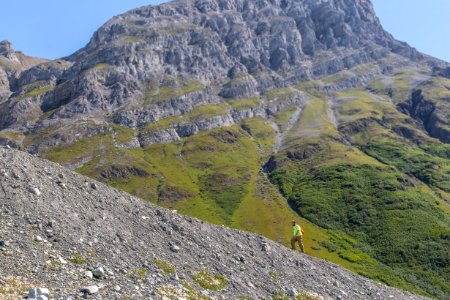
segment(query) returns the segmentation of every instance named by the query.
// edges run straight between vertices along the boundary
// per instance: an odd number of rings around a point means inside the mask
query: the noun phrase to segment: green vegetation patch
[[[275,295],[270,298],[273,300],[320,300],[324,298],[314,293],[304,291],[299,293],[298,295],[294,297],[290,297],[285,294],[285,293],[280,291]]]
[[[279,126],[282,132],[286,130],[289,123],[293,115],[297,110],[297,109],[298,108],[293,105],[291,105],[284,110],[277,112],[274,116],[276,124]]]
[[[217,206],[224,210],[226,214],[225,216],[232,216],[235,211],[248,191],[248,183],[252,174],[247,169],[236,166],[230,166],[213,171],[201,178],[201,184],[206,195],[213,199]]]
[[[269,271],[268,274],[272,279],[276,281],[280,280],[280,276],[276,273],[278,272],[273,271]]]
[[[23,136],[23,134],[19,132],[11,131],[3,131],[1,132],[0,133],[0,138],[4,138],[14,142],[17,142],[21,140]]]
[[[26,85],[21,89],[25,92],[24,94],[17,97],[17,101],[20,101],[29,98],[38,96],[54,89],[55,88],[47,83],[48,82],[42,81],[37,81],[37,82],[30,84]]]
[[[28,292],[28,290],[34,285],[20,278],[9,277],[5,277],[7,278],[2,278],[2,282],[0,285],[0,298],[5,299],[18,299],[22,298],[24,294]]]
[[[321,300],[322,298],[322,297],[314,293],[304,291],[300,293],[299,292],[299,296],[298,294],[295,299],[298,300]]]
[[[364,65],[359,65],[351,69],[351,71],[358,75],[362,75],[372,71],[376,69],[377,67],[373,64],[362,64]]]
[[[95,66],[88,70],[89,71],[101,71],[108,70],[112,67],[111,66],[105,63],[101,63],[96,65]]]
[[[205,88],[201,82],[192,79],[170,78],[166,78],[161,81],[161,84],[156,82],[149,84],[145,87],[145,103],[148,105],[156,103],[161,101],[165,101],[181,97],[181,96],[196,92],[202,91]]]
[[[324,77],[320,79],[323,83],[328,84],[336,84],[344,82],[352,77],[353,75],[352,73],[346,70],[339,72],[331,76]]]
[[[393,118],[399,121],[403,120],[407,117],[399,113],[394,106],[386,101],[381,101],[375,98],[366,91],[357,89],[351,90],[337,93],[337,100],[338,108],[337,110],[340,121],[345,122],[351,122],[358,119],[371,118],[381,120],[389,118]]]
[[[417,292],[434,294],[441,297],[448,294],[448,288],[445,284],[449,279],[445,269],[449,262],[447,251],[449,247],[449,217],[438,206],[436,197],[425,190],[415,188],[407,177],[389,168],[365,164],[358,165],[346,164],[333,164],[312,168],[298,161],[272,172],[271,178],[301,215],[322,227],[338,232],[346,233],[354,238],[354,244],[364,250],[360,254],[347,252],[342,245],[336,245],[336,238],[321,243],[330,251],[337,251],[341,258],[352,263],[360,263],[362,268],[358,273],[388,284],[410,289]],[[364,268],[366,258],[362,255],[368,254],[384,265],[389,266],[390,270],[381,272],[382,265],[376,268],[368,265]],[[421,240],[418,236],[427,237]]]
[[[383,95],[390,97],[393,101],[395,103],[403,102],[410,98],[411,93],[415,83],[419,82],[423,79],[423,75],[420,71],[413,68],[402,68],[397,71],[394,75],[390,76],[384,76],[376,78],[369,83],[368,88],[372,91],[378,94]]]
[[[213,276],[207,271],[207,270],[203,269],[193,275],[193,280],[198,283],[201,287],[205,289],[219,291],[217,290],[222,290],[228,283],[227,279],[221,275],[218,274]]]
[[[156,29],[158,33],[165,34],[174,36],[178,36],[180,35],[184,32],[192,30],[197,28],[196,26],[190,23],[184,23],[180,22],[182,23],[173,23],[169,26],[161,27]]]
[[[265,158],[271,151],[275,136],[275,130],[268,121],[262,118],[256,117],[257,118],[245,119],[241,124],[241,128],[247,132],[254,139],[258,146],[261,151],[262,156]]]
[[[257,97],[253,97],[249,98],[230,99],[226,99],[226,103],[227,103],[234,109],[249,109],[255,107],[257,107],[260,103],[259,98]]]
[[[127,127],[114,124],[110,124],[111,127],[114,131],[115,135],[115,139],[118,143],[122,144],[130,141],[135,137],[136,133],[137,132],[133,129]]]
[[[145,279],[145,278],[147,274],[147,270],[144,268],[139,268],[132,270],[128,275],[131,277],[136,279],[137,280],[141,280]]]
[[[156,294],[162,296],[168,297],[170,299],[177,299],[181,298],[191,300],[211,300],[210,296],[205,295],[198,291],[197,291],[184,281],[181,282],[182,286],[183,284],[184,289],[181,289],[172,285],[167,285],[160,287],[156,289]]]
[[[23,95],[23,98],[28,98],[35,97],[52,90],[54,88],[51,86],[45,86],[45,87],[32,91]]]
[[[285,100],[295,95],[298,91],[298,90],[293,87],[288,87],[286,88],[274,89],[267,92],[266,92],[264,96],[266,100],[270,101],[277,100]]]
[[[88,263],[88,260],[80,254],[75,252],[73,252],[69,260],[72,263],[76,265],[84,265]]]
[[[175,274],[176,272],[176,268],[171,264],[166,261],[165,261],[161,259],[155,259],[154,262],[154,264],[158,266],[164,273],[169,274]]]
[[[327,100],[319,98],[311,98],[302,111],[298,121],[287,136],[286,140],[287,144],[292,144],[302,139],[323,136],[321,135],[335,136],[337,132],[336,127],[332,119],[332,114]]]
[[[145,41],[144,39],[139,37],[133,36],[124,36],[120,38],[120,43],[123,44],[141,43],[144,43]]]
[[[439,188],[450,193],[450,155],[447,158],[437,157],[428,153],[416,146],[409,145],[404,142],[382,139],[378,139],[368,143],[364,148],[364,149],[368,154],[385,163],[393,165],[403,172],[409,174],[413,175],[425,183]]]
[[[76,142],[71,145],[67,145],[53,148],[51,150],[47,155],[47,159],[60,163],[69,164],[77,162],[90,155],[96,156],[104,152],[103,150],[107,149],[111,149],[112,145],[112,138],[110,134],[102,134],[90,137],[84,138]]]
[[[424,98],[426,99],[443,100],[450,99],[450,79],[445,78],[441,77],[432,77],[432,78],[420,85],[418,88],[422,89]],[[435,103],[439,106],[443,105],[443,103]]]
[[[322,81],[318,80],[312,80],[308,81],[302,82],[296,85],[295,86],[296,89],[306,92],[311,95],[318,98],[322,98],[326,95],[322,92],[322,90],[325,84]]]
[[[222,105],[204,105],[198,106],[194,108],[190,111],[182,115],[173,116],[166,118],[160,120],[156,122],[147,124],[144,128],[141,129],[141,132],[149,131],[160,130],[166,129],[172,127],[177,124],[184,124],[195,123],[199,121],[217,116],[223,115],[229,112],[225,105],[221,104]]]

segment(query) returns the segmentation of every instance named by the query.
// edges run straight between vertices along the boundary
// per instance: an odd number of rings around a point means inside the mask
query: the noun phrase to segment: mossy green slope
[[[361,261],[352,260],[347,257],[363,257],[365,263],[378,269],[379,263],[359,249],[348,235],[336,233],[332,230],[327,230],[301,217],[291,209],[276,187],[272,185],[261,168],[271,148],[274,135],[273,129],[265,120],[256,118],[244,121],[241,125],[202,133],[175,143],[153,145],[147,148],[128,149],[114,147],[112,133],[103,134],[83,139],[68,147],[57,147],[47,154],[48,158],[66,165],[72,165],[87,156],[90,160],[76,171],[106,182],[111,185],[127,191],[158,204],[217,224],[221,224],[262,234],[288,246],[290,237],[290,220],[297,219],[306,231],[305,239],[306,253],[322,258],[328,259],[356,271],[362,270]],[[110,170],[113,165],[116,170],[135,169],[144,170],[140,176],[126,172],[112,177]],[[115,128],[123,140],[130,135],[126,130],[122,132]],[[333,247],[345,248],[347,256],[343,255]],[[327,248],[326,243],[336,245]],[[102,145],[97,148],[92,145]]]
[[[351,236],[363,252],[384,266],[389,266],[388,271],[364,266],[359,273],[391,285],[396,285],[421,293],[445,299],[449,294],[448,280],[450,219],[448,213],[448,202],[443,195],[447,193],[450,182],[449,171],[448,146],[430,137],[408,116],[400,112],[390,102],[396,100],[384,94],[375,95],[363,90],[350,90],[335,94],[331,100],[338,134],[334,134],[327,121],[317,122],[321,119],[313,116],[324,108],[314,107],[315,113],[300,117],[299,124],[314,124],[314,135],[305,136],[305,132],[313,132],[308,128],[292,132],[294,143],[275,156],[276,166],[271,169],[270,178],[301,216],[322,227]],[[361,257],[347,255],[340,247],[341,257],[357,262]]]

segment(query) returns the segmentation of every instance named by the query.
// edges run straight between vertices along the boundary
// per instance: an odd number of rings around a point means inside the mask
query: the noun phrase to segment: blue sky
[[[6,0],[1,4],[0,17],[0,40],[7,39],[11,41],[15,49],[22,51],[29,55],[53,59],[71,54],[85,45],[89,40],[95,30],[113,16],[140,6],[165,2],[161,0],[86,0],[69,1],[54,0]],[[421,51],[450,62],[450,19],[448,15],[450,11],[450,0],[372,0],[384,27],[398,39],[407,42]]]

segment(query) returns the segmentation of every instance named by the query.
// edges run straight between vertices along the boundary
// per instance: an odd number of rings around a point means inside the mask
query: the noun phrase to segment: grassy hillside
[[[282,152],[276,155],[276,168],[271,169],[270,178],[301,216],[322,227],[350,235],[364,252],[382,264],[390,266],[392,272],[376,273],[370,267],[359,272],[365,275],[391,285],[400,279],[409,286],[405,287],[425,294],[446,298],[449,294],[449,255],[450,219],[448,213],[448,198],[443,197],[448,191],[450,180],[448,146],[430,137],[408,116],[398,111],[392,102],[396,100],[381,93],[377,95],[365,90],[350,90],[333,94],[331,100],[336,128],[330,128],[331,120],[320,121],[327,115],[322,107],[315,105],[313,113],[307,111],[313,106],[307,106],[298,123],[299,128],[291,133],[291,144]],[[403,73],[401,78],[392,80],[407,81]],[[353,256],[353,260],[361,259]]]

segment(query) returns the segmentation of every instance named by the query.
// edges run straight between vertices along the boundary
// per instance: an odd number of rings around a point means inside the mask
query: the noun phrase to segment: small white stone
[[[119,292],[121,291],[121,287],[118,285],[117,284],[114,288],[114,291]]]
[[[92,279],[93,277],[93,273],[90,271],[85,271],[84,276],[85,274],[85,277]]]
[[[95,285],[93,285],[91,286],[84,287],[80,290],[82,293],[89,294],[95,294],[99,292],[99,287]]]
[[[105,273],[104,269],[101,267],[99,267],[92,272],[93,276],[97,278],[101,278],[104,277]]]
[[[176,245],[172,245],[170,249],[171,251],[175,252],[179,252],[180,249],[181,248]]]
[[[38,236],[35,237],[35,241],[40,242],[44,241],[43,240],[43,238],[42,237],[38,235]]]
[[[31,193],[35,194],[36,196],[40,196],[41,194],[40,190],[38,188],[34,187],[30,187],[29,189]]]
[[[60,256],[58,258],[61,264],[67,264],[67,261],[63,258]]]

